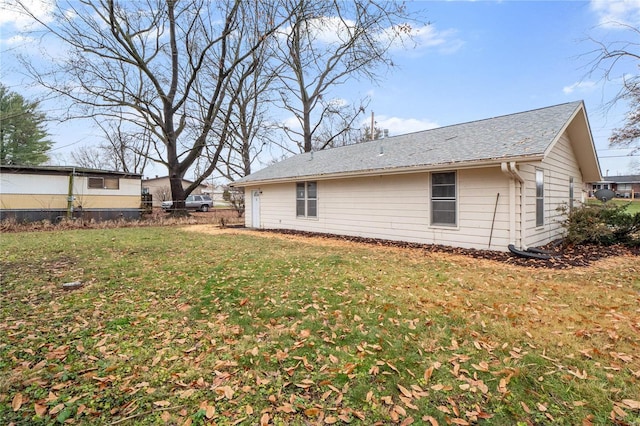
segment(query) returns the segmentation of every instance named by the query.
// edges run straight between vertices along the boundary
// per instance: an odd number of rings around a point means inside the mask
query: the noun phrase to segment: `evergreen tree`
[[[46,139],[48,135],[44,126],[45,115],[38,111],[39,103],[26,101],[20,94],[9,91],[4,85],[0,84],[0,165],[40,165],[49,159],[47,153],[51,148],[52,142]]]

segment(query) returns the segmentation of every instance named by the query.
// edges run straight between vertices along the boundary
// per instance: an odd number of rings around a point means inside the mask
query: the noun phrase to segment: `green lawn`
[[[0,234],[0,417],[8,424],[141,424],[296,425],[323,424],[460,424],[640,424],[640,263],[637,258],[606,259],[594,267],[558,271],[515,267],[482,260],[404,249],[340,243],[329,240],[280,237],[243,231],[211,234],[167,227]],[[80,289],[64,291],[60,284],[77,280],[85,284]]]
[[[627,206],[626,211],[630,214],[640,213],[640,200],[618,199],[614,199],[607,202],[617,205],[623,205]],[[587,203],[593,203],[602,204],[602,202],[594,199],[590,199]]]

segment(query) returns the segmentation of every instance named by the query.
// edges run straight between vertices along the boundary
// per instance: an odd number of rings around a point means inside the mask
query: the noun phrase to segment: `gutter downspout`
[[[519,173],[516,162],[501,162],[501,170],[503,173],[511,178],[510,183],[510,235],[511,243],[515,245],[516,241],[516,225],[515,182],[519,182],[520,186],[520,245],[522,250],[526,250],[527,248],[525,241],[525,228],[526,224],[524,220],[525,216],[526,198],[524,184],[525,180]]]
[[[75,167],[73,167],[71,175],[69,177],[68,195],[67,202],[67,215],[66,215],[68,219],[71,219],[73,215],[73,203],[74,199],[73,192],[74,179],[75,171]]]

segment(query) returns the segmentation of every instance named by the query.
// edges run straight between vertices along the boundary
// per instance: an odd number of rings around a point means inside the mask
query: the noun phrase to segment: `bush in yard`
[[[565,238],[565,244],[583,244],[588,243],[602,245],[624,244],[633,246],[640,245],[640,213],[631,214],[626,211],[628,204],[617,205],[612,203],[600,203],[596,204],[585,204],[570,211],[565,205],[561,209],[567,216],[563,224],[567,231]]]

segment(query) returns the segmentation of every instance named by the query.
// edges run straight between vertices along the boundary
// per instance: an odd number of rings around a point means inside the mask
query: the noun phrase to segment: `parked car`
[[[213,201],[210,196],[206,195],[189,195],[185,201],[185,205],[186,209],[206,212],[213,207]],[[163,201],[161,206],[164,211],[168,210],[173,208],[173,201],[169,200],[170,201]]]

